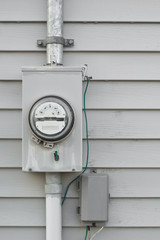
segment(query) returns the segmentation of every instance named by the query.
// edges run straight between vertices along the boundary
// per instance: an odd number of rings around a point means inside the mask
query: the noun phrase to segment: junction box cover
[[[27,67],[22,69],[22,150],[22,167],[23,171],[44,172],[63,172],[82,171],[82,80],[84,76],[85,67],[57,67],[45,66],[43,67]]]
[[[103,173],[87,173],[82,176],[81,185],[81,204],[80,208],[81,220],[83,224],[90,226],[94,223],[98,226],[104,226],[105,224],[108,220],[108,214],[109,194],[109,179],[107,174]]]

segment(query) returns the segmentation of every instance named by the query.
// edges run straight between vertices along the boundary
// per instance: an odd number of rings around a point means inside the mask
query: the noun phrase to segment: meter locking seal
[[[70,104],[64,99],[58,96],[45,96],[45,97],[38,99],[32,106],[29,112],[28,121],[29,119],[29,125],[34,135],[39,139],[44,142],[49,142],[51,143],[58,142],[66,138],[71,132],[73,128],[75,121],[75,115],[73,110]]]

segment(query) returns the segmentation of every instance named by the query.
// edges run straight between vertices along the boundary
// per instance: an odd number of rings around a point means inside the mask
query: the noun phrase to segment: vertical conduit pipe
[[[46,199],[46,240],[61,240],[62,238],[62,216],[61,197],[62,190],[61,179],[61,174],[59,173],[46,173],[46,183],[45,187]]]
[[[53,36],[62,37],[63,35],[63,0],[48,0],[47,13],[47,34],[48,38]],[[51,43],[53,44],[47,44],[47,64],[51,64],[62,65],[63,63],[63,45],[61,44]]]
[[[61,198],[62,192],[61,177],[61,173],[46,173],[46,183],[45,187],[46,199],[46,240],[62,240],[62,217]],[[48,0],[47,13],[47,37],[63,37],[63,0]],[[62,65],[63,63],[63,45],[61,44],[54,43],[50,44],[47,44],[47,64],[51,65],[53,64],[58,65]]]

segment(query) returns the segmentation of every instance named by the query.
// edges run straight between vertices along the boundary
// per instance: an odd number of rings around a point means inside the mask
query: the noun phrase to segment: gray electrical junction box
[[[82,81],[85,71],[85,67],[57,67],[46,66],[42,67],[27,67],[22,69],[22,126],[23,131],[22,136],[22,165],[23,171],[48,172],[64,172],[81,171],[82,167]]]
[[[108,177],[106,174],[100,173],[88,173],[90,174],[86,174],[82,175],[81,186],[81,203],[80,207],[81,221],[87,225],[92,225],[94,222],[94,224],[103,225],[108,219],[108,213],[109,193],[109,182]]]

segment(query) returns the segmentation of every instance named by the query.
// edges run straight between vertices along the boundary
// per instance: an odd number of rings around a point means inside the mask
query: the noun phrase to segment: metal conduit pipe
[[[62,37],[63,35],[63,0],[48,0],[47,13],[47,37]],[[51,64],[62,65],[63,63],[63,44],[51,43],[53,44],[47,44],[47,64]]]
[[[46,173],[46,183],[45,187],[46,199],[46,240],[62,240],[62,215],[61,198],[62,192],[61,177],[61,173]],[[47,38],[54,37],[63,37],[63,0],[48,0],[47,13]],[[63,63],[63,44],[52,43],[48,43],[50,44],[47,44],[47,64],[51,65],[53,64],[58,65],[62,65]]]

